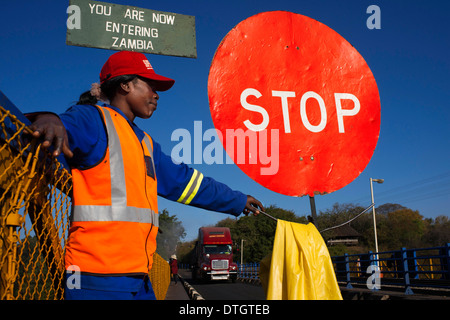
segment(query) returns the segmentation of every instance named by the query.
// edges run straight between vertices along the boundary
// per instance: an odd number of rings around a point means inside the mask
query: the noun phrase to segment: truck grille
[[[228,269],[228,265],[229,261],[227,260],[212,260],[212,268],[213,270],[224,269]]]

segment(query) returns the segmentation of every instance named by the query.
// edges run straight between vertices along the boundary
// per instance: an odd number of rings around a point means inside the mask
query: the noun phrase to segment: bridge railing
[[[338,282],[343,283],[350,289],[354,285],[361,284],[373,290],[382,289],[383,286],[387,286],[396,287],[404,290],[406,294],[414,294],[412,287],[440,289],[445,289],[450,290],[450,244],[448,243],[443,246],[436,247],[409,249],[403,248],[399,250],[374,253],[369,251],[369,253],[338,256],[333,256],[332,260]],[[247,263],[238,265],[238,277],[245,280],[259,280],[260,263]]]
[[[238,262],[238,278],[240,278],[246,280],[256,281],[259,280],[260,264],[261,263],[251,263],[239,264]]]
[[[374,289],[386,285],[404,287],[406,294],[413,294],[412,287],[441,288],[450,289],[450,243],[443,246],[417,249],[410,249],[402,248],[401,250],[362,254],[345,255],[332,257],[332,259],[338,281],[345,282],[348,288],[352,288],[354,284],[365,284]],[[371,285],[368,281],[373,281]]]

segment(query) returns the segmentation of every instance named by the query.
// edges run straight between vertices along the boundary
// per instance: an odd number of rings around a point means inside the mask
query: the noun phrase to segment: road
[[[204,283],[197,281],[192,281],[190,270],[179,270],[179,274],[186,281],[206,300],[266,300],[265,294],[261,285],[251,284],[245,283],[238,281],[234,283],[223,281],[219,281]],[[450,296],[448,292],[439,294],[440,293],[420,292],[415,288],[415,294],[411,295],[404,294],[404,290],[396,291],[394,289],[386,290],[370,290],[364,287],[360,288],[356,286],[352,290],[341,286],[341,290],[344,300],[450,300]]]
[[[224,281],[217,281],[204,283],[192,280],[190,271],[186,270],[180,270],[179,273],[183,279],[189,283],[205,300],[266,300],[264,291],[262,286],[258,285],[243,283],[237,280],[235,283]]]

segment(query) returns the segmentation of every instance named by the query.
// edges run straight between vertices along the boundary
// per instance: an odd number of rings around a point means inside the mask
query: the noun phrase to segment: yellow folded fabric
[[[267,257],[261,262],[260,275],[261,280],[266,291],[267,300],[342,300],[342,296],[337,281],[329,253],[325,243],[322,237],[314,225],[310,223],[306,225],[302,224],[278,220],[271,260]]]

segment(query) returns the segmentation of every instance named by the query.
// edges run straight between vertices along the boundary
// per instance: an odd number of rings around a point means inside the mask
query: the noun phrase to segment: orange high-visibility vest
[[[108,138],[108,145],[103,159],[95,166],[86,169],[72,168],[73,184],[73,207],[68,242],[66,246],[65,265],[67,270],[73,270],[76,265],[83,274],[116,275],[135,275],[148,274],[153,261],[153,255],[156,249],[156,237],[158,229],[157,183],[153,159],[153,141],[147,133],[141,143],[126,119],[111,108],[97,106],[103,118]]]

